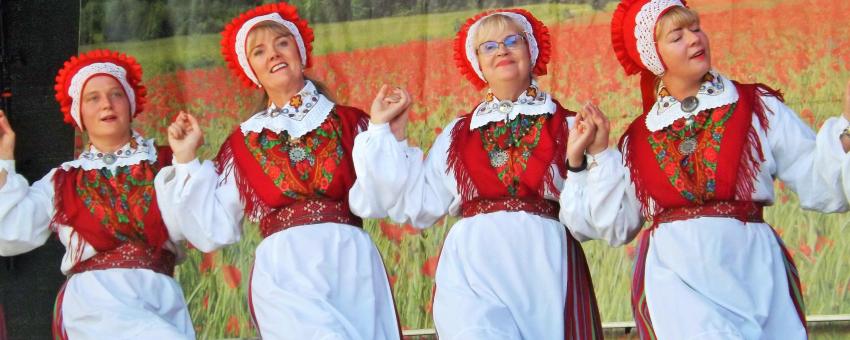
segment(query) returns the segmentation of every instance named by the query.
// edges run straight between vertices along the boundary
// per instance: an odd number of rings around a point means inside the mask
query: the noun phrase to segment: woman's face
[[[492,85],[507,82],[528,82],[531,78],[531,63],[526,34],[515,25],[507,25],[504,29],[481,32],[478,40],[483,42],[477,46],[477,53],[479,65],[486,81]],[[488,43],[497,48],[491,49],[485,48]],[[513,41],[513,46],[507,46]],[[497,46],[491,43],[496,42]]]
[[[267,89],[285,89],[291,87],[301,88],[304,83],[303,67],[296,41],[293,35],[284,29],[280,30],[265,28],[252,30],[248,35],[247,39],[248,43],[247,52],[249,63],[261,85]]]
[[[711,61],[709,41],[707,36],[697,21],[685,27],[676,27],[673,25],[667,25],[670,27],[658,26],[662,31],[659,36],[657,44],[659,53],[666,67],[665,76],[690,79],[701,79],[711,68]]]
[[[113,76],[103,75],[97,75],[87,81],[82,91],[80,107],[81,119],[85,130],[91,137],[114,137],[129,134],[131,119],[129,98],[120,83]]]

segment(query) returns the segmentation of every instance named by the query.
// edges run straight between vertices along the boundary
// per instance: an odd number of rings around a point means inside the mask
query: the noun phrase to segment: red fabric
[[[3,306],[4,305],[0,304],[0,340],[8,340],[7,335],[7,328],[5,322],[5,315],[4,311]]]
[[[262,219],[274,209],[282,208],[295,202],[294,198],[285,195],[265,173],[246,145],[244,136],[238,126],[223,144],[216,159],[217,171],[224,174],[232,170],[240,193],[240,198],[245,205],[245,210],[248,216],[255,217]],[[362,111],[355,108],[337,105],[334,109],[342,124],[342,131],[341,142],[345,152],[342,161],[336,169],[332,182],[324,196],[314,198],[336,200],[347,202],[348,191],[356,179],[351,154],[357,132],[363,130],[368,122],[368,116]]]
[[[236,36],[240,28],[249,20],[255,17],[273,13],[277,13],[285,20],[294,24],[302,37],[306,51],[306,62],[304,67],[308,69],[311,65],[312,43],[314,40],[314,32],[309,26],[306,20],[299,17],[297,9],[295,6],[280,1],[279,3],[267,4],[253,8],[239,15],[226,25],[224,30],[221,33],[222,38],[220,42],[221,48],[221,52],[229,69],[239,78],[246,87],[252,88],[257,87],[245,74],[242,68],[239,64],[238,58],[235,50]]]
[[[122,243],[106,230],[100,222],[85,206],[76,192],[78,173],[85,170],[78,168],[73,168],[66,171],[60,168],[55,173],[53,179],[55,193],[54,202],[56,212],[51,222],[54,226],[58,224],[69,226],[98,252],[105,252],[119,246]],[[160,249],[168,238],[168,233],[158,207],[155,192],[148,210],[143,219],[144,225],[144,232],[149,246]],[[171,164],[172,152],[169,147],[158,147],[157,163],[154,169],[156,171]]]
[[[490,164],[489,157],[484,148],[479,129],[470,130],[469,126],[472,112],[463,116],[452,129],[451,135],[452,139],[448,155],[448,166],[455,174],[459,193],[464,203],[477,197],[491,199],[509,197],[507,189],[499,179],[495,171]],[[550,165],[556,164],[561,175],[566,175],[566,144],[569,132],[566,125],[566,118],[576,114],[565,109],[556,101],[557,110],[547,121],[541,133],[540,140],[529,158],[525,171],[520,178],[521,185],[518,190],[517,197],[541,197],[546,188],[555,193],[559,192],[554,186]]]
[[[564,311],[564,340],[600,340],[604,338],[601,319],[590,272],[585,255],[580,243],[567,231],[567,256],[568,262],[567,287]]]
[[[260,223],[260,230],[263,237],[267,237],[277,232],[293,227],[304,225],[323,223],[336,223],[362,227],[362,220],[358,217],[352,214],[346,202],[341,200],[298,200],[288,205],[284,208],[274,210],[262,219]]]
[[[61,287],[59,291],[55,302],[52,321],[51,326],[52,335],[54,340],[67,340],[68,336],[65,330],[64,325],[62,314],[65,290],[67,285],[68,281],[66,280]]]
[[[510,198],[504,198],[500,199],[475,199],[465,202],[461,206],[461,217],[470,217],[484,213],[490,213],[500,211],[520,211],[529,213],[556,220],[558,220],[559,205],[558,202],[536,198],[532,199]]]
[[[55,91],[55,98],[59,104],[60,108],[64,115],[64,120],[67,124],[76,125],[76,123],[71,116],[71,106],[73,100],[68,92],[72,79],[80,69],[95,63],[113,63],[123,68],[127,71],[126,76],[127,83],[132,87],[135,92],[136,106],[136,111],[130,114],[134,117],[143,111],[146,100],[146,87],[141,84],[142,78],[142,68],[133,57],[119,52],[103,49],[90,51],[73,57],[64,63],[63,67],[56,76],[54,89]],[[77,127],[82,130],[82,126]]]
[[[98,253],[92,257],[75,265],[70,271],[71,274],[76,274],[88,271],[97,270],[102,270],[115,268],[134,269],[148,269],[157,273],[169,276],[173,276],[176,263],[176,256],[169,251],[160,251],[146,245],[142,245],[126,242],[117,247],[107,251]]]
[[[456,65],[461,73],[471,82],[476,89],[480,90],[486,87],[486,82],[478,76],[466,55],[466,42],[470,28],[474,23],[483,18],[492,14],[502,12],[510,12],[520,14],[528,20],[532,27],[534,37],[537,42],[539,52],[537,60],[532,71],[534,75],[541,76],[547,74],[547,64],[549,63],[551,55],[551,40],[548,28],[539,20],[529,12],[523,9],[498,9],[482,12],[472,17],[467,20],[458,32],[453,43],[454,47],[454,58]]]
[[[611,30],[612,47],[618,60],[624,69],[627,75],[632,75],[647,70],[640,57],[637,47],[637,40],[635,36],[636,18],[642,7],[652,1],[648,0],[622,0],[612,15]],[[687,5],[686,0],[680,0],[686,7]],[[663,16],[666,10],[658,15]]]
[[[758,150],[760,157],[761,145],[752,122],[754,114],[762,124],[766,129],[766,120],[762,103],[757,96],[768,93],[762,85],[742,85],[736,83],[739,99],[735,111],[724,126],[726,128],[722,138],[716,178],[716,200],[732,200],[736,199],[749,200],[753,189],[753,184],[763,157],[754,158],[748,150]],[[680,195],[670,182],[658,163],[648,141],[651,132],[645,126],[646,113],[634,120],[621,139],[620,148],[624,148],[623,142],[628,138],[628,142],[623,151],[626,163],[631,173],[631,178],[635,185],[638,199],[643,205],[645,216],[648,212],[650,197],[662,209],[688,206],[693,204]]]

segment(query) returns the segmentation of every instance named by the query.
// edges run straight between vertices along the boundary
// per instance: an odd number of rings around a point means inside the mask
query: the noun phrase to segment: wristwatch
[[[582,162],[580,166],[574,168],[574,167],[570,166],[569,161],[567,163],[568,171],[576,173],[579,172],[586,170],[588,167],[588,155],[584,154]]]

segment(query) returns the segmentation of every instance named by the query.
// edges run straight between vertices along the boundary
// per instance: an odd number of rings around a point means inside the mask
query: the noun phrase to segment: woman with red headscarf
[[[462,217],[451,229],[445,239],[435,277],[434,318],[440,339],[597,339],[602,337],[601,325],[587,264],[579,243],[558,220],[558,193],[568,170],[579,171],[584,167],[582,153],[591,143],[593,124],[576,118],[576,114],[564,108],[537,84],[534,77],[545,74],[551,51],[549,32],[545,25],[527,11],[520,9],[500,9],[477,14],[463,25],[455,41],[455,60],[460,71],[478,89],[489,88],[479,104],[467,114],[451,122],[437,138],[423,163],[422,150],[407,146],[402,134],[407,116],[373,114],[370,128],[355,139],[354,164],[360,180],[356,184],[375,191],[382,210],[372,211],[373,216],[389,216],[398,222],[409,221],[417,227],[428,227],[448,213]],[[577,156],[567,159],[568,149]]]
[[[90,144],[77,159],[63,163],[30,187],[24,177],[16,173],[13,155],[15,136],[4,113],[0,111],[0,255],[9,256],[27,252],[45,243],[52,231],[67,248],[60,268],[68,277],[57,298],[53,326],[54,337],[61,339],[103,339],[128,338],[194,339],[194,332],[181,288],[172,277],[177,257],[183,254],[174,243],[182,237],[170,235],[158,208],[154,177],[162,167],[171,164],[171,151],[167,148],[161,148],[131,129],[131,121],[144,109],[146,88],[141,84],[142,68],[132,57],[108,50],[96,50],[71,58],[60,71],[56,79],[56,96],[66,121],[84,132]]]
[[[223,32],[222,51],[229,67],[247,86],[263,89],[267,97],[261,110],[239,125],[223,144],[215,161],[198,162],[195,152],[204,139],[195,118],[187,114],[181,114],[169,129],[169,142],[174,150],[176,164],[157,177],[157,188],[163,190],[163,213],[194,246],[207,253],[240,240],[243,216],[258,222],[263,239],[257,247],[249,287],[249,304],[259,333],[265,339],[397,339],[401,337],[390,287],[380,254],[368,234],[362,228],[361,215],[349,205],[371,205],[370,191],[353,188],[356,178],[350,157],[355,135],[367,125],[368,117],[362,110],[334,103],[317,83],[305,77],[304,70],[310,66],[313,32],[294,7],[284,2],[254,8],[233,19]],[[371,111],[389,110],[396,112],[406,109],[409,99],[404,92],[383,87]]]
[[[618,244],[630,241],[648,218],[653,221],[639,244],[633,282],[632,302],[638,330],[643,339],[806,339],[806,324],[798,272],[779,235],[763,219],[763,207],[774,202],[774,177],[781,180],[798,195],[802,208],[826,212],[846,211],[848,206],[841,189],[841,164],[847,162],[846,147],[842,147],[843,130],[850,124],[845,117],[827,119],[817,135],[784,103],[781,93],[761,84],[744,84],[732,80],[712,68],[710,43],[697,14],[678,0],[629,0],[620,2],[611,22],[614,52],[628,74],[640,74],[644,111],[627,129],[620,142],[623,163],[614,149],[595,155],[598,165],[584,176],[568,178],[563,193],[561,219],[576,233]],[[608,125],[603,115],[597,111],[589,118],[599,127]],[[596,134],[608,134],[603,127]]]

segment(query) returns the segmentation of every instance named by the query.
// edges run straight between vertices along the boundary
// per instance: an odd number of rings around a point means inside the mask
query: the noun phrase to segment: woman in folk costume
[[[257,247],[249,288],[249,305],[260,334],[264,339],[397,339],[401,336],[388,279],[379,253],[350,204],[370,205],[370,192],[353,188],[355,174],[350,155],[355,135],[367,126],[369,117],[359,109],[335,104],[303,72],[309,65],[313,33],[306,21],[299,18],[296,8],[285,2],[254,8],[236,17],[223,31],[222,48],[226,62],[245,85],[264,89],[268,98],[267,107],[239,125],[223,144],[215,161],[198,162],[195,152],[204,139],[195,118],[187,114],[179,116],[169,129],[169,141],[175,152],[175,164],[157,177],[157,188],[163,190],[164,213],[197,249],[209,252],[240,240],[243,215],[258,221],[263,240]],[[410,101],[397,90],[389,91],[385,87],[376,101],[381,109],[405,110]]]
[[[711,68],[711,52],[707,36],[700,26],[699,16],[678,0],[630,0],[621,2],[612,19],[612,39],[616,55],[628,74],[640,73],[644,112],[628,128],[619,143],[624,162],[613,149],[594,156],[597,166],[582,176],[570,176],[565,185],[561,218],[574,232],[620,245],[632,239],[647,218],[653,222],[640,241],[633,282],[632,304],[642,339],[805,339],[807,335],[798,273],[778,234],[763,220],[762,209],[774,201],[773,178],[779,178],[798,195],[802,208],[831,213],[848,209],[841,191],[840,166],[847,158],[839,136],[849,123],[842,117],[828,119],[817,135],[784,104],[780,93],[762,84],[743,84],[731,80]],[[598,111],[591,118],[603,134],[607,134],[607,122]]]
[[[437,138],[424,162],[421,149],[411,147],[393,132],[406,123],[406,116],[373,115],[369,129],[356,138],[354,159],[359,185],[378,189],[379,201],[392,219],[426,228],[447,213],[464,217],[452,227],[445,240],[435,278],[434,317],[440,339],[594,339],[602,337],[601,325],[588,268],[580,245],[558,220],[558,193],[568,169],[566,156],[568,146],[577,150],[578,160],[573,166],[581,167],[581,155],[591,142],[586,133],[583,140],[575,139],[568,126],[575,125],[575,113],[565,109],[537,85],[534,76],[545,74],[551,51],[548,29],[529,12],[519,9],[486,11],[468,20],[455,39],[455,58],[460,71],[479,89],[490,86],[484,100],[469,113],[451,122]],[[373,211],[370,216],[381,216],[385,211]]]
[[[30,186],[25,178],[15,172],[13,153],[15,137],[6,117],[0,112],[0,255],[7,256],[24,253],[45,243],[51,232],[55,232],[67,249],[60,268],[68,277],[57,298],[53,330],[55,337],[62,339],[126,339],[133,338],[194,339],[194,332],[181,288],[172,277],[176,259],[181,253],[173,241],[158,208],[154,179],[159,170],[170,163],[172,157],[169,148],[161,148],[131,129],[131,121],[144,109],[146,88],[141,84],[142,68],[132,57],[108,50],[96,50],[69,59],[56,77],[56,96],[67,123],[75,125],[88,136],[90,146],[75,160],[64,163]]]

